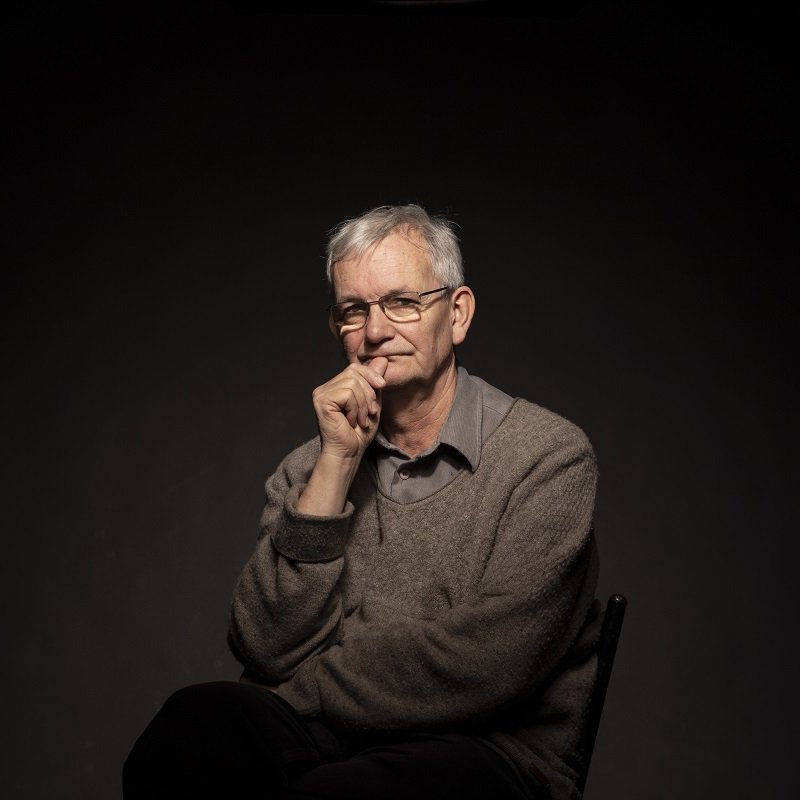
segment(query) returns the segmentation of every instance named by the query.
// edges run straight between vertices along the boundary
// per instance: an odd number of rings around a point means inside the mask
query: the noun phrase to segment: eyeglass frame
[[[419,292],[412,290],[400,290],[388,293],[373,301],[359,300],[347,301],[347,300],[331,304],[324,310],[332,317],[332,308],[349,303],[356,305],[362,305],[366,307],[367,312],[364,318],[364,323],[360,326],[356,328],[352,326],[351,331],[360,330],[365,327],[369,316],[369,310],[371,306],[378,305],[386,317],[392,322],[399,322],[390,317],[383,306],[383,302],[398,295],[411,294],[417,295],[421,301],[423,297],[439,292],[448,291],[453,287],[444,286],[436,289]],[[349,327],[346,325],[338,325],[334,322],[337,328]]]

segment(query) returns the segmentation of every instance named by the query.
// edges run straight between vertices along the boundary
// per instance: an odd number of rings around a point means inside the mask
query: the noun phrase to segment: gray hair
[[[454,224],[443,216],[432,216],[418,204],[379,206],[356,217],[345,220],[331,231],[326,252],[326,270],[328,282],[332,287],[332,268],[338,261],[360,257],[371,248],[377,245],[393,232],[400,232],[407,236],[412,232],[419,234],[425,243],[433,275],[441,285],[453,289],[464,284],[463,261],[458,239],[454,231]]]

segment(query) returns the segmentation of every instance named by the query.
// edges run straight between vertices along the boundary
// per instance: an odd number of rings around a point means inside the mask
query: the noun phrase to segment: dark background
[[[133,741],[170,691],[190,683],[239,676],[224,640],[232,583],[254,544],[264,481],[287,450],[315,434],[309,392],[341,366],[326,326],[323,251],[326,229],[376,204],[415,201],[456,220],[479,310],[461,361],[476,375],[570,417],[592,437],[602,471],[596,521],[601,552],[600,595],[625,592],[630,604],[587,789],[591,798],[781,798],[795,794],[798,710],[795,577],[798,553],[793,274],[797,263],[795,189],[791,21],[769,7],[599,2],[452,6],[441,12],[384,3],[293,7],[267,13],[256,3],[19,4],[4,12],[2,348],[3,389],[2,723],[0,795],[11,798],[118,799],[121,763]]]

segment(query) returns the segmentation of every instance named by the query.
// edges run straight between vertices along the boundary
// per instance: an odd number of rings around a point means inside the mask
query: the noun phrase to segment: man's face
[[[414,384],[431,387],[451,359],[454,342],[449,300],[446,292],[423,298],[423,308],[420,320],[399,323],[390,321],[377,304],[372,306],[365,326],[359,330],[344,333],[340,338],[345,356],[350,363],[368,363],[373,357],[384,356],[390,361],[385,376],[388,390]],[[336,301],[353,300],[374,300],[386,294],[401,291],[423,292],[439,288],[431,272],[422,242],[413,232],[409,237],[394,232],[359,259],[338,261],[334,266],[332,274]]]

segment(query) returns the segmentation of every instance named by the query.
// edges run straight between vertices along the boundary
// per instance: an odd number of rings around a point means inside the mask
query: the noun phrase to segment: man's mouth
[[[395,354],[384,354],[380,354],[372,355],[368,356],[360,357],[360,361],[365,364],[368,365],[373,359],[381,357],[385,358],[390,362],[394,359],[403,355],[399,353]]]

